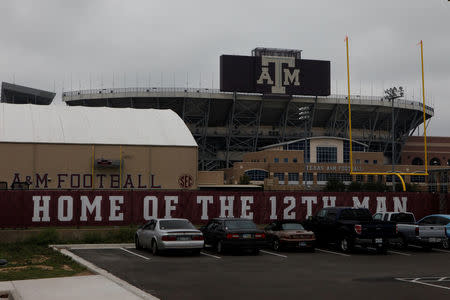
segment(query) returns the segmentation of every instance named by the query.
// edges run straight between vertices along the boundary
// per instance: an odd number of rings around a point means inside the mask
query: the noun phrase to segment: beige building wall
[[[224,183],[224,172],[223,170],[221,171],[198,171],[198,185],[223,185]]]
[[[197,188],[197,147],[145,146],[122,146],[122,173],[119,162],[117,167],[98,167],[94,162],[94,169],[92,162],[100,159],[120,161],[120,145],[112,145],[38,144],[22,143],[0,143],[0,181],[6,181],[9,188],[14,181],[29,182],[30,188],[39,189],[45,188],[50,189],[92,189],[92,183],[95,188],[113,189],[122,187],[128,189],[181,189],[185,188],[192,189]]]
[[[337,163],[343,163],[343,141],[341,140],[327,139],[311,139],[310,142],[310,162],[312,163],[316,163],[317,161],[317,147],[336,147],[337,149]]]

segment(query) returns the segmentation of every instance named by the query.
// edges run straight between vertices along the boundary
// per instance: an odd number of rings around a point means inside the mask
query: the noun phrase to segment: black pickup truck
[[[391,238],[395,238],[397,229],[395,223],[391,222],[374,221],[369,210],[362,208],[340,207],[328,207],[319,211],[316,216],[310,218],[304,222],[305,228],[314,232],[318,243],[328,244],[332,243],[337,245],[342,252],[350,252],[355,246],[370,247],[376,248],[377,252],[384,253]]]

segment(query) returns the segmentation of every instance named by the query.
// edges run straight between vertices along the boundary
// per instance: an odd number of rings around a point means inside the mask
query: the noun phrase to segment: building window
[[[424,161],[420,158],[419,157],[415,157],[412,161],[412,163],[410,164],[415,165],[424,165]]]
[[[297,173],[288,173],[288,184],[294,185],[299,184],[299,174]]]
[[[303,181],[305,181],[312,182],[313,180],[313,173],[303,173]]]
[[[304,152],[304,161],[306,162],[310,162],[309,156],[310,150],[310,141],[308,140],[306,140],[306,150],[305,147],[305,140],[300,140],[300,141],[286,145],[285,150],[303,150]]]
[[[373,164],[377,164],[377,160],[373,160]]]
[[[430,165],[441,165],[441,163],[439,159],[435,157],[434,159],[433,157],[430,161]]]
[[[268,178],[268,172],[263,170],[249,170],[244,173],[249,177],[251,181],[264,181],[265,178]]]
[[[374,175],[368,175],[367,180],[367,182],[372,183],[374,182]]]
[[[284,163],[288,163],[289,162],[288,158],[284,158]]]
[[[326,181],[335,180],[345,182],[343,181],[347,182],[352,181],[352,178],[350,174],[346,173],[318,173],[317,176],[317,181]]]
[[[326,162],[331,163],[336,163],[337,161],[337,147],[317,147],[316,152],[317,153],[316,158],[318,163]]]
[[[363,182],[363,175],[356,175],[356,182]]]
[[[383,179],[383,175],[379,175],[376,177],[378,177],[377,181],[378,183],[382,183]]]
[[[368,160],[364,160],[364,163],[367,164],[370,162]]]
[[[274,162],[277,163],[279,163],[279,158],[274,158]]]
[[[411,175],[410,178],[411,182],[414,183],[424,183],[425,181],[425,176],[423,175]]]
[[[264,162],[266,162],[266,158],[264,158]]]
[[[284,184],[284,173],[274,173],[274,178],[278,178],[279,185],[280,184]]]
[[[360,164],[361,163],[360,159],[356,159],[356,164]]]
[[[346,140],[344,140],[343,147],[343,157],[344,163],[348,163],[350,160],[350,142]],[[367,147],[364,146],[358,143],[353,142],[352,151],[353,152],[365,152]]]
[[[298,162],[297,158],[293,158],[293,162],[296,163]]]

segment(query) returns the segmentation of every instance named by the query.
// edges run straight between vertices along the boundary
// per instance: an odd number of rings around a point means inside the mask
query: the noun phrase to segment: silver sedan
[[[143,249],[141,248],[151,249],[153,255],[156,255],[162,251],[172,249],[182,249],[191,250],[193,253],[198,254],[204,246],[204,240],[202,232],[197,229],[186,219],[152,219],[148,222],[137,229],[135,236],[135,243],[136,249]]]

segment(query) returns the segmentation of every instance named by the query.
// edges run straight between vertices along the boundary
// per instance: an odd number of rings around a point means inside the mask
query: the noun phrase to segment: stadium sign
[[[220,58],[220,90],[227,92],[244,92],[268,94],[295,95],[328,96],[330,93],[330,62],[328,61],[297,59],[293,57],[259,56],[246,56],[222,55]]]

